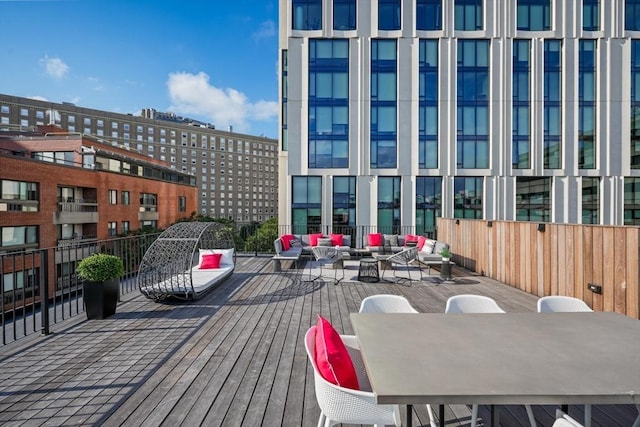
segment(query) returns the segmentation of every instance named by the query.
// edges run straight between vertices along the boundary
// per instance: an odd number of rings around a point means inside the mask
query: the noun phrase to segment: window
[[[178,211],[181,212],[186,212],[186,205],[187,205],[185,196],[179,196],[178,199]]]
[[[630,138],[630,165],[631,169],[640,169],[640,40],[631,40],[631,99]],[[640,4],[638,8],[640,11]]]
[[[579,86],[578,91],[579,98],[578,107],[578,165],[580,169],[594,169],[596,165],[595,159],[596,149],[595,142],[596,126],[596,45],[595,40],[579,40]]]
[[[454,217],[458,218],[479,219],[483,218],[483,177],[454,177]]]
[[[157,195],[148,193],[141,193],[140,198],[140,211],[153,211],[153,212],[157,211]]]
[[[108,236],[116,236],[117,234],[117,222],[113,221],[114,222],[108,222]]]
[[[378,205],[377,226],[378,232],[389,234],[400,234],[401,218],[401,177],[378,177]]]
[[[292,30],[318,30],[322,29],[322,0],[292,0],[292,9],[293,17],[292,22],[293,26]]]
[[[583,28],[584,31],[598,31],[600,28],[600,0],[583,0],[583,12],[582,16]]]
[[[455,30],[463,30],[467,31],[478,30],[483,30],[483,0],[455,0],[455,7],[454,11],[455,19]]]
[[[640,177],[624,177],[624,225],[640,225]]]
[[[551,177],[516,177],[516,220],[521,221],[548,222],[550,218],[551,204],[550,206]]]
[[[356,177],[350,176],[345,177],[333,177],[333,213],[332,224],[334,233],[351,234],[355,230],[356,212]]]
[[[125,234],[129,233],[130,229],[130,222],[128,221],[122,221],[121,225],[122,229],[122,233]]]
[[[551,0],[517,0],[517,29],[527,31],[542,31],[551,29]]]
[[[378,30],[401,30],[401,0],[378,0]]]
[[[582,224],[599,224],[599,212],[600,196],[599,198],[600,190],[600,178],[593,177],[582,177]]]
[[[416,30],[423,31],[429,31],[442,30],[442,0],[416,0]]]
[[[531,120],[531,76],[530,68],[531,64],[530,51],[530,40],[513,40],[513,55],[512,106],[512,167],[515,169],[521,169],[530,168],[531,136],[530,126]]]
[[[561,58],[562,42],[559,40],[544,40],[544,169],[557,169],[561,167],[561,143],[562,113],[561,109],[562,99],[562,69]]]
[[[294,234],[307,234],[321,231],[321,212],[322,178],[317,176],[308,177],[306,176],[292,176],[292,225]]]
[[[1,227],[0,229],[2,237],[1,246],[3,248],[13,246],[35,246],[38,242],[38,226],[11,226],[7,227]]]
[[[348,116],[349,108],[349,85],[348,81],[349,71],[349,59],[348,40],[312,39],[309,45],[309,131],[308,164],[310,168],[347,168],[349,163],[348,150],[349,124]]]
[[[421,39],[419,47],[419,121],[418,127],[419,133],[419,168],[438,168],[438,162],[438,46],[438,40],[427,40]]]
[[[130,192],[128,191],[122,191],[121,194],[121,204],[124,205],[130,205]]]
[[[343,31],[356,29],[356,0],[333,0],[333,29]]]
[[[640,31],[640,0],[625,0],[625,30],[634,31]]]
[[[2,193],[0,197],[0,211],[25,212],[38,212],[39,208],[38,202],[39,198],[38,183],[30,182],[7,180],[1,180],[1,189]]]
[[[416,234],[423,235],[430,233],[434,233],[436,224],[436,218],[441,216],[442,194],[442,177],[425,177],[417,176],[416,181]]]
[[[118,204],[117,203],[117,190],[108,190],[108,198],[109,204],[114,205]]]
[[[373,39],[371,43],[371,127],[370,131],[371,149],[370,167],[375,168],[395,168],[397,164],[397,62],[396,39]]]
[[[489,98],[488,94],[489,78],[489,42],[485,40],[458,40],[457,61],[457,168],[489,168]]]

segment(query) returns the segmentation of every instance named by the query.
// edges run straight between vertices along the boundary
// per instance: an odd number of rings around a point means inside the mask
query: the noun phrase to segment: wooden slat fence
[[[539,223],[438,218],[437,229],[438,240],[449,242],[456,264],[536,296],[559,295],[574,296],[583,300],[596,311],[614,311],[638,319],[640,318],[640,227],[626,226],[605,226],[544,223],[544,230],[538,230]],[[589,283],[602,285],[602,294],[595,293],[586,288]]]

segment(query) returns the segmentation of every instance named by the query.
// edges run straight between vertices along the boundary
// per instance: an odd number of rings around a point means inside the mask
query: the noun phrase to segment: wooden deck
[[[100,321],[73,320],[56,328],[51,336],[27,338],[0,349],[0,426],[77,425],[130,426],[316,426],[319,412],[314,393],[313,376],[304,350],[303,335],[319,314],[326,316],[341,333],[353,333],[348,314],[357,311],[361,300],[370,294],[389,293],[405,295],[420,312],[443,312],[447,298],[455,294],[474,293],[493,297],[508,312],[535,311],[536,297],[491,280],[454,268],[455,284],[440,284],[436,279],[423,281],[410,287],[386,283],[366,284],[346,281],[337,285],[321,282],[301,282],[291,270],[273,273],[269,257],[239,257],[236,272],[224,285],[196,302],[158,305],[136,293],[124,297],[114,317]],[[638,413],[632,405],[598,406],[593,408],[594,426],[630,426]],[[527,426],[524,406],[500,407],[501,426]],[[471,408],[462,405],[446,406],[447,426],[469,425]],[[539,426],[551,426],[555,407],[533,406]],[[413,425],[428,425],[425,408],[415,407]],[[570,414],[582,420],[582,406],[570,406]],[[488,408],[480,407],[480,417],[488,419]]]

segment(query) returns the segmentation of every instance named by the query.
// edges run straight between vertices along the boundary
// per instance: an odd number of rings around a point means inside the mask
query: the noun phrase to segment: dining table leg
[[[406,423],[407,427],[412,427],[412,405],[410,404],[409,403],[406,407]]]
[[[445,408],[443,404],[440,404],[439,407],[439,423],[440,427],[444,427],[445,425]]]

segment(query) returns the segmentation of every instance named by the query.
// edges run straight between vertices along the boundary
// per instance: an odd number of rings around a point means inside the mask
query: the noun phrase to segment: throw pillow
[[[220,268],[220,261],[222,257],[222,254],[205,254],[202,258],[202,262],[199,267],[201,269],[216,269]]]
[[[322,237],[317,239],[317,246],[323,246],[328,247],[332,246],[332,243],[331,238],[327,237]]]
[[[398,237],[397,235],[384,234],[384,237],[385,245],[392,246],[399,246]]]
[[[323,234],[321,233],[316,233],[314,234],[309,234],[309,242],[310,246],[318,246],[318,239],[323,237]]]
[[[418,236],[418,241],[417,243],[418,251],[422,251],[427,239],[425,236]]]
[[[291,247],[291,243],[295,238],[295,236],[290,234],[282,235],[280,239],[282,240],[283,250],[289,250]]]
[[[209,254],[222,254],[222,257],[220,261],[221,265],[233,266],[234,262],[233,256],[234,252],[233,248],[229,249],[199,249],[200,257],[200,265],[202,262],[202,256]]]
[[[383,237],[382,233],[370,233],[372,234],[368,234],[368,245],[371,246],[383,246]]]
[[[404,240],[404,244],[406,247],[408,243],[418,243],[419,239],[417,235],[407,234]]]
[[[431,239],[426,239],[422,251],[423,252],[427,254],[432,254],[436,243],[436,241]]]
[[[350,356],[339,334],[333,327],[329,321],[318,315],[318,321],[316,327],[315,350],[315,356],[316,364],[321,375],[328,381],[341,387],[358,390],[359,386],[356,372]]]
[[[341,234],[331,234],[330,237],[332,246],[343,246],[343,235]]]

